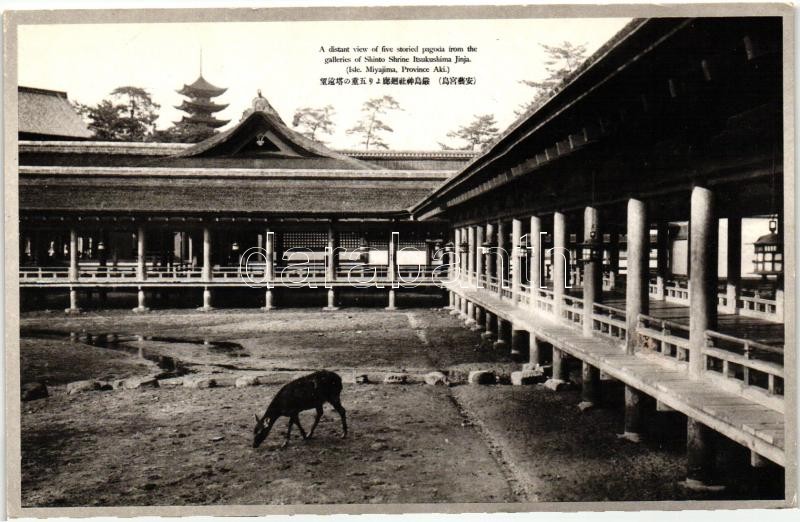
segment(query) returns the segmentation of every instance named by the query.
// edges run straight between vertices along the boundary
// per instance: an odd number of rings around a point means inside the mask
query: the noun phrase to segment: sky
[[[198,77],[201,51],[203,76],[212,83],[229,90],[214,101],[230,105],[217,116],[237,122],[259,89],[289,125],[296,108],[334,105],[335,134],[323,137],[330,146],[341,149],[360,148],[357,138],[344,132],[358,121],[363,103],[371,97],[389,95],[395,98],[403,109],[384,118],[395,132],[385,135],[385,141],[394,150],[439,150],[438,143],[463,144],[445,135],[480,114],[493,114],[502,130],[516,119],[514,111],[534,93],[519,80],[540,79],[545,76],[545,54],[539,44],[555,45],[565,41],[586,45],[590,54],[623,27],[630,19],[566,19],[442,20],[314,22],[265,22],[32,25],[19,27],[18,85],[66,91],[71,99],[87,105],[99,102],[118,86],[131,85],[145,88],[160,106],[158,128],[166,128],[183,114],[173,107],[183,100],[175,91]],[[322,64],[331,54],[319,48],[358,46],[474,46],[478,51],[468,55],[472,61],[459,67],[457,75],[476,77],[474,86],[320,86],[320,76],[344,76],[344,64]],[[357,76],[378,77],[364,73]]]

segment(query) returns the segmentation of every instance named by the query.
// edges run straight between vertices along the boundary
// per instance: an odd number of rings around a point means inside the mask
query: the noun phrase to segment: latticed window
[[[360,245],[360,234],[357,232],[340,232],[339,243],[340,247],[346,250],[350,251],[358,249]]]
[[[307,248],[315,250],[324,250],[327,245],[327,233],[323,232],[283,232],[283,249],[287,250],[291,248]]]

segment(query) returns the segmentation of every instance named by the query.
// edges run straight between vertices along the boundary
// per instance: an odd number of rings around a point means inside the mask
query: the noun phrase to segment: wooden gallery
[[[643,436],[644,403],[655,402],[657,411],[679,411],[687,416],[688,487],[713,488],[714,439],[721,434],[750,450],[753,468],[785,466],[784,394],[794,375],[784,373],[784,350],[795,347],[785,334],[784,291],[784,239],[783,104],[781,19],[765,18],[640,19],[632,21],[555,90],[478,155],[466,152],[334,151],[291,130],[261,94],[233,127],[196,145],[92,142],[81,120],[70,110],[64,93],[20,87],[19,195],[20,217],[20,284],[23,301],[48,292],[69,297],[69,313],[111,290],[137,292],[139,311],[146,311],[151,294],[187,289],[193,305],[210,310],[221,288],[262,288],[260,305],[268,310],[313,285],[324,295],[329,310],[346,305],[339,292],[381,292],[384,306],[395,308],[408,288],[446,292],[452,312],[501,348],[552,369],[552,380],[566,379],[571,365],[582,367],[582,408],[596,404],[602,376],[625,383],[625,437],[635,442]],[[205,104],[222,91],[201,78],[183,89]]]

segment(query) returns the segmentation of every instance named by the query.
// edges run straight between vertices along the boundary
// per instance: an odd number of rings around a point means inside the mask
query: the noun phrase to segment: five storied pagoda
[[[177,92],[187,98],[176,108],[188,114],[188,116],[183,116],[180,122],[175,122],[176,126],[189,124],[205,126],[214,129],[224,126],[230,121],[217,119],[214,114],[226,108],[229,104],[221,104],[215,103],[211,100],[221,95],[228,89],[217,87],[210,83],[202,76],[202,68],[199,76],[191,85],[185,85]]]

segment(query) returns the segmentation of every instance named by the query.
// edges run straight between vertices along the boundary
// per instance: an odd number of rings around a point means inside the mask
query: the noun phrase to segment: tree
[[[544,44],[540,44],[547,56],[546,65],[547,76],[539,81],[523,80],[519,82],[535,89],[535,94],[531,101],[521,105],[517,115],[537,104],[546,96],[557,88],[566,78],[580,67],[587,57],[587,50],[585,44],[574,45],[567,40],[556,46],[551,46]]]
[[[77,112],[88,120],[88,128],[93,131],[95,139],[107,141],[145,141],[151,138],[155,131],[155,122],[158,117],[157,111],[160,106],[153,102],[146,90],[137,87],[125,86],[113,90],[108,98],[104,99],[94,106],[76,104]]]
[[[480,149],[492,142],[497,136],[499,132],[494,116],[490,114],[474,115],[472,123],[460,127],[455,131],[447,132],[448,137],[460,139],[466,142],[466,145],[460,148],[450,147],[444,144],[440,143],[441,147],[446,150],[471,150]]]
[[[198,143],[216,134],[216,130],[205,125],[182,122],[179,122],[167,129],[154,131],[151,137],[151,141],[174,143]]]
[[[398,103],[393,97],[387,95],[382,97],[370,99],[363,104],[361,111],[363,115],[362,119],[353,127],[346,131],[347,134],[355,134],[361,136],[360,144],[364,145],[365,150],[369,150],[370,145],[388,150],[388,146],[383,140],[379,133],[384,132],[394,132],[392,128],[379,117],[393,110],[403,110]]]
[[[331,118],[335,112],[332,105],[327,105],[322,108],[303,107],[296,110],[293,118],[292,125],[299,128],[301,134],[312,140],[323,141],[317,137],[317,133],[331,135],[335,126]]]

